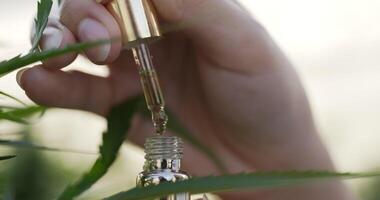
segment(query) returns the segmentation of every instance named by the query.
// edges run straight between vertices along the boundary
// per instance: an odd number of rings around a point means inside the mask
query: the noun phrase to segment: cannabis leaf
[[[11,147],[28,149],[44,151],[61,152],[70,153],[87,154],[92,155],[96,154],[95,152],[91,152],[83,151],[68,149],[52,148],[50,147],[42,146],[31,143],[27,141],[18,141],[6,140],[0,139],[0,146],[6,146]]]
[[[54,49],[40,52],[32,52],[23,56],[19,55],[7,61],[0,62],[0,76],[11,72],[20,68],[39,61],[46,60],[46,59],[62,55],[68,53],[74,52],[78,52],[78,53],[86,49],[111,42],[111,40],[100,40],[102,41],[98,41],[83,43],[79,43],[67,46],[68,47],[58,49]]]
[[[28,124],[28,122],[24,119],[18,117],[12,116],[12,115],[5,112],[0,112],[0,119],[2,120],[6,120],[22,124]]]
[[[8,109],[10,108],[0,110],[0,120],[7,120],[18,123],[24,124],[28,124],[27,118],[32,116],[33,115],[38,114],[42,115],[45,112],[46,108],[41,106],[26,106],[28,107],[18,108],[14,108]]]
[[[172,194],[187,192],[192,194],[196,194],[220,192],[242,189],[272,188],[290,185],[303,184],[322,180],[345,179],[355,179],[360,178],[380,176],[380,172],[370,173],[346,173],[324,172],[309,171],[301,172],[291,171],[293,172],[261,172],[253,173],[218,176],[212,176],[192,179],[175,183],[166,183],[155,186],[151,186],[144,188],[135,188],[128,191],[117,194],[105,199],[108,200],[131,200],[154,199]]]
[[[11,109],[8,111],[6,113],[19,118],[26,118],[36,114],[43,115],[45,112],[47,108],[42,106],[32,105],[34,106],[28,106],[20,108]]]
[[[2,91],[0,91],[0,95],[7,97],[25,106],[26,104],[24,102],[17,98],[9,94]]]
[[[90,171],[83,176],[79,181],[72,185],[67,187],[61,195],[60,194],[59,200],[70,200],[79,195],[83,192],[88,189],[107,172],[109,167],[112,165],[116,158],[119,150],[121,146],[125,139],[127,132],[130,127],[131,120],[135,112],[137,106],[139,102],[139,98],[134,98],[118,106],[114,107],[110,113],[107,118],[108,125],[107,130],[103,135],[103,143],[100,147],[100,156],[95,162]]]
[[[37,18],[36,16],[35,23],[35,34],[32,43],[32,47],[30,51],[30,52],[34,52],[38,50],[38,45],[41,38],[43,34],[43,32],[48,22],[48,18],[52,8],[53,2],[52,0],[40,0],[38,3]]]
[[[103,44],[112,42],[109,40],[100,40],[102,41],[97,41],[91,42],[81,43],[70,45],[64,48],[58,49],[46,50],[48,51],[34,52],[30,53],[23,56],[19,55],[7,61],[0,62],[0,76],[8,73],[20,68],[34,63],[39,61],[46,60],[46,59],[58,56],[68,53],[75,52],[79,53],[86,49],[97,46]]]
[[[0,156],[0,161],[8,160],[16,157],[15,155],[11,155],[7,156]]]

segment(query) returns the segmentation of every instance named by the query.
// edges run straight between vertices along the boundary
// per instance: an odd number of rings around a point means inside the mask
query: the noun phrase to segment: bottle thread
[[[181,170],[181,160],[183,157],[183,144],[181,139],[177,137],[169,136],[160,136],[158,135],[147,139],[145,144],[146,160],[144,167],[144,171],[140,173],[137,179],[137,185],[140,187],[147,187],[153,185],[158,185],[164,183],[174,183],[187,180],[191,177],[186,172]],[[190,200],[190,193],[179,193],[177,194],[171,194],[167,196],[159,198],[159,200]]]
[[[171,136],[153,136],[155,137],[148,138],[146,141],[145,146],[144,144],[145,149],[146,157],[145,155],[146,160],[158,160],[167,159],[171,160],[182,159],[183,157],[183,143],[181,139],[177,137]]]

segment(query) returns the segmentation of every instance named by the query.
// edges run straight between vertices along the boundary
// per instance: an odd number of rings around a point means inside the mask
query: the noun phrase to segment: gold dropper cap
[[[148,43],[156,40],[161,37],[161,33],[159,28],[158,21],[154,7],[150,0],[112,0],[107,6],[107,8],[116,19],[120,27],[122,34],[122,42],[124,48],[131,48],[136,46],[142,43]]]

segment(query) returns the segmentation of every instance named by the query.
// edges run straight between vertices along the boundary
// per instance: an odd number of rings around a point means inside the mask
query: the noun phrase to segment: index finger
[[[121,35],[118,23],[117,22],[104,6],[97,3],[93,0],[64,0],[61,6],[60,22],[64,25],[74,34],[79,42],[86,42],[105,39],[106,40],[116,38],[120,38]],[[93,62],[97,64],[106,64],[114,61],[119,55],[121,48],[121,41],[115,41],[115,42],[86,50],[85,52],[88,58]]]

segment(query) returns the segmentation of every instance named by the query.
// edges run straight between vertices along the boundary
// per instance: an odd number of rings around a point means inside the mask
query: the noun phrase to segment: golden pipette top
[[[136,47],[137,45],[142,43],[146,43],[157,40],[161,37],[161,33],[159,27],[158,21],[154,7],[150,1],[151,0],[114,0],[108,4],[107,8],[116,19],[120,27],[122,34],[122,38],[123,46],[126,48]]]

